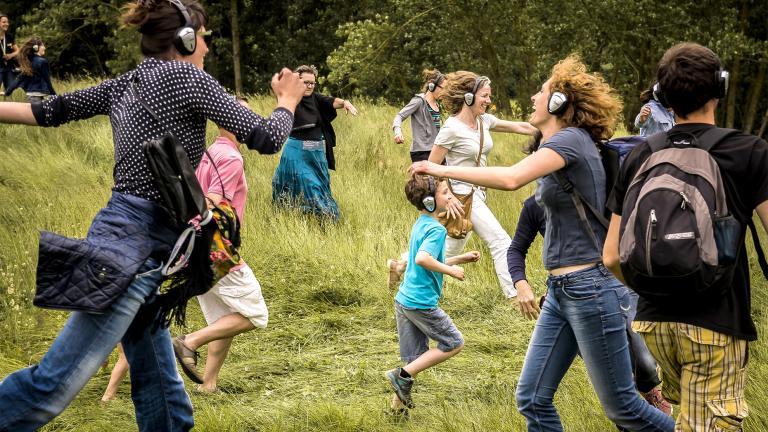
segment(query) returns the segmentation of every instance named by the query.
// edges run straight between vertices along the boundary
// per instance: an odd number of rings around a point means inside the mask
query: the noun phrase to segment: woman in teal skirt
[[[336,110],[342,108],[353,115],[357,115],[357,110],[349,101],[319,94],[314,92],[318,70],[313,66],[302,65],[295,70],[306,87],[304,96],[296,109],[292,131],[283,149],[279,165],[273,177],[273,202],[279,205],[300,208],[303,212],[335,220],[340,219],[338,206],[331,194],[329,169],[335,169],[335,159],[332,151],[335,146],[335,133],[331,124],[336,117]]]

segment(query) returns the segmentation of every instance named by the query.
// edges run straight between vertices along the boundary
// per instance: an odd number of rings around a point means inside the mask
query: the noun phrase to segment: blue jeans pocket
[[[597,297],[599,293],[597,284],[594,278],[590,277],[583,278],[580,278],[576,280],[569,280],[564,283],[562,287],[562,291],[565,296],[572,300],[584,300],[593,299]]]

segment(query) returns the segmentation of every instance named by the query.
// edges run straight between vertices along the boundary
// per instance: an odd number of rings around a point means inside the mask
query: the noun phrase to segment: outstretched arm
[[[20,124],[37,126],[38,124],[32,112],[31,103],[11,102],[0,102],[0,123]]]
[[[557,171],[565,166],[565,160],[555,151],[544,147],[510,167],[476,167],[444,166],[433,163],[431,154],[430,161],[415,162],[409,169],[409,174],[426,174],[439,177],[445,177],[495,189],[508,190],[516,190],[536,179]]]
[[[432,257],[427,251],[419,251],[415,258],[415,263],[427,270],[442,273],[453,277],[459,280],[464,280],[464,271],[460,266],[444,264]]]
[[[481,255],[479,251],[472,251],[452,257],[446,259],[446,264],[450,266],[478,261]]]
[[[534,126],[527,122],[513,121],[501,120],[499,119],[491,130],[491,131],[502,132],[514,133],[528,135],[534,135],[537,130]]]
[[[346,112],[351,114],[355,116],[357,115],[358,111],[350,101],[343,99],[335,98],[332,106],[336,109],[344,108]]]

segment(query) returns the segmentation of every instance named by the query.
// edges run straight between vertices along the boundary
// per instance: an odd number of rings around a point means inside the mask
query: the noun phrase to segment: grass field
[[[300,214],[275,209],[270,203],[271,178],[280,156],[245,155],[250,194],[243,231],[243,254],[261,282],[270,311],[269,329],[250,332],[236,338],[220,378],[221,394],[203,395],[192,393],[197,431],[524,431],[524,421],[515,408],[514,391],[533,326],[502,295],[487,251],[474,237],[468,247],[484,252],[480,263],[466,266],[466,282],[448,281],[442,304],[465,336],[466,348],[457,357],[419,376],[414,395],[416,406],[409,422],[398,422],[386,413],[391,394],[382,372],[398,365],[398,349],[391,293],[386,285],[384,261],[406,250],[408,233],[417,213],[402,195],[409,148],[392,143],[389,127],[396,108],[358,103],[359,117],[340,116],[336,122],[338,171],[332,174],[332,187],[343,214],[340,224],[326,227]],[[38,232],[45,229],[73,237],[83,237],[95,212],[104,205],[110,193],[112,153],[111,128],[104,117],[52,129],[0,125],[0,138],[4,151],[0,163],[0,221],[0,377],[40,360],[66,318],[67,314],[32,308]],[[43,430],[52,431],[136,430],[127,380],[115,402],[104,405],[98,402],[108,380],[108,370],[95,376],[66,411]],[[604,415],[578,358],[557,392],[556,403],[567,431],[615,431]],[[751,346],[747,396],[751,405],[745,431],[768,431],[768,348],[764,339]],[[532,184],[516,192],[490,192],[489,205],[508,231],[512,234],[523,200],[534,191]],[[495,133],[491,165],[510,165],[522,156],[523,138]],[[761,336],[768,334],[768,287],[753,268],[753,312]],[[528,265],[532,284],[541,293],[546,276],[540,261],[541,239],[536,239]],[[189,330],[204,324],[196,301],[192,301],[189,314]],[[262,115],[270,112],[270,98],[251,98],[251,106]],[[57,83],[61,90],[72,90],[89,82]],[[216,130],[209,127],[210,139]]]

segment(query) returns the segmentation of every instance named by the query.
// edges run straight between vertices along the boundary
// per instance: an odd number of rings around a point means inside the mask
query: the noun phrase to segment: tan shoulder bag
[[[449,188],[455,197],[461,203],[464,210],[464,215],[460,217],[449,218],[447,212],[442,212],[438,214],[438,219],[441,224],[445,226],[448,236],[457,239],[464,239],[473,228],[471,220],[472,203],[475,190],[474,188],[467,194],[459,194],[454,192],[451,186],[451,182],[448,181]],[[482,119],[478,120],[478,127],[480,134],[480,145],[475,167],[479,167],[483,150],[484,140],[484,129]]]

